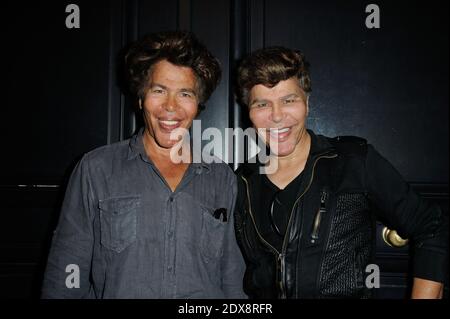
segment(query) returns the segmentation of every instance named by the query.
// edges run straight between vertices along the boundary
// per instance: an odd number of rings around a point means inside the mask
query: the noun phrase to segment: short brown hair
[[[272,87],[281,81],[286,80],[292,77],[296,77],[299,81],[299,85],[307,94],[311,92],[311,84],[309,72],[309,64],[305,59],[304,55],[300,51],[290,49],[283,47],[268,47],[255,51],[241,61],[238,70],[238,96],[243,104],[248,105],[249,91],[256,85],[261,84],[268,87]]]
[[[132,44],[125,57],[125,61],[127,76],[131,92],[140,98],[144,98],[148,88],[148,81],[151,74],[151,70],[153,66],[160,61],[165,60],[173,64],[180,66],[190,67],[196,76],[200,104],[206,102],[219,83],[221,75],[221,70],[219,62],[194,35],[193,33],[184,31],[169,31],[149,34],[145,36],[140,40]]]

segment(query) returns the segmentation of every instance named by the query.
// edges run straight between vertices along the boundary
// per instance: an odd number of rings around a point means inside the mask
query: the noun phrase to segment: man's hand
[[[442,299],[443,291],[443,284],[438,282],[423,279],[415,277],[414,279],[411,298],[414,299]]]

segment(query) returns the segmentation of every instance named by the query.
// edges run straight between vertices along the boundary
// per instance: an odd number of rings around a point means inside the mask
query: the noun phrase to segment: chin
[[[278,148],[276,149],[275,149],[271,147],[271,152],[275,155],[279,157],[282,157],[290,155],[295,149],[295,145],[292,145],[292,143],[288,143],[284,142],[285,143],[278,144]]]
[[[169,149],[171,148],[179,142],[176,140],[172,140],[168,137],[164,136],[165,137],[160,137],[156,139],[157,144],[161,147],[164,148]]]
[[[289,155],[293,153],[294,149],[295,148],[289,147],[282,147],[284,148],[280,148],[277,150],[272,150],[273,154],[279,157],[284,157]]]
[[[280,152],[274,154],[278,157],[286,157],[292,154],[292,151],[288,151],[284,152]]]

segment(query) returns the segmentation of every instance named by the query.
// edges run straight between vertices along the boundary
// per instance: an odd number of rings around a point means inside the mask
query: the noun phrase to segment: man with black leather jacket
[[[391,229],[395,229],[401,237],[410,239],[414,246],[412,298],[441,298],[448,270],[448,219],[437,205],[433,205],[420,198],[402,178],[392,165],[362,138],[348,136],[333,138],[317,135],[305,126],[308,110],[308,98],[311,88],[307,62],[301,52],[281,47],[273,47],[255,51],[242,61],[238,71],[239,94],[242,102],[247,105],[250,119],[271,151],[277,167],[275,171],[262,173],[264,166],[258,163],[242,165],[238,171],[239,190],[235,220],[236,234],[247,265],[244,281],[245,291],[250,298],[370,298],[373,291],[366,286],[366,267],[373,262],[375,243],[375,220],[381,220]]]

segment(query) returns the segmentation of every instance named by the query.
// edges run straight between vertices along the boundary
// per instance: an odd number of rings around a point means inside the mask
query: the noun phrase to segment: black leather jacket
[[[414,276],[435,281],[444,281],[448,268],[448,222],[438,206],[430,204],[419,197],[401,177],[397,171],[363,139],[356,137],[340,137],[331,139],[308,131],[311,136],[311,151],[303,172],[304,176],[288,224],[281,251],[276,249],[262,237],[258,229],[259,202],[261,185],[255,175],[259,173],[259,164],[244,164],[238,170],[239,191],[235,219],[236,235],[247,264],[243,287],[250,298],[365,298],[371,296],[371,290],[365,286],[366,265],[373,263],[375,248],[375,223],[377,218],[390,228],[397,230],[400,236],[413,240],[415,246]]]

